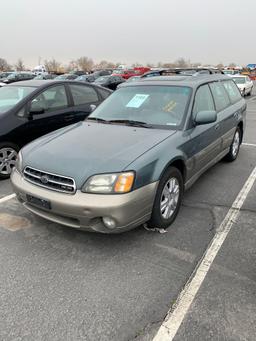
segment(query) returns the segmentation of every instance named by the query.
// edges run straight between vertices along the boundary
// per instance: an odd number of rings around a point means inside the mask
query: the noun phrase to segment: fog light
[[[108,228],[112,229],[116,227],[116,223],[112,218],[108,217],[103,217],[102,219],[105,226]]]

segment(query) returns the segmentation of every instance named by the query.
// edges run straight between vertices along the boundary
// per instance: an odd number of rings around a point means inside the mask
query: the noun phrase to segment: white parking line
[[[177,302],[169,311],[165,320],[161,326],[153,340],[154,341],[172,341],[176,334],[181,324],[205,278],[214,260],[238,216],[241,208],[247,197],[256,179],[256,167],[255,167],[232,205],[223,221],[217,230],[213,239],[210,245],[196,270],[178,297]]]
[[[247,146],[249,146],[256,147],[256,144],[246,143],[242,143],[242,145]]]
[[[13,198],[17,195],[13,193],[14,194],[11,194],[2,198],[0,198],[0,204],[12,199]]]

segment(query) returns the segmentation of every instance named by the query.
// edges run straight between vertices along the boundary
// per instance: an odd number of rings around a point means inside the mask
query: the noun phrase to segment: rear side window
[[[239,90],[238,88],[233,81],[229,80],[231,81],[223,81],[223,85],[227,92],[230,98],[232,103],[234,103],[240,100],[241,99],[241,95]]]
[[[219,111],[223,110],[231,104],[227,93],[224,88],[222,84],[222,82],[214,82],[209,84],[212,92],[216,107],[216,110]]]
[[[213,99],[208,85],[204,85],[200,87],[199,88],[196,93],[195,98],[193,110],[193,116],[195,117],[196,114],[201,111],[211,111],[215,110]]]
[[[73,84],[75,85],[70,85],[70,89],[73,97],[74,105],[76,106],[86,104],[95,103],[93,102],[98,102],[98,96],[96,92],[93,87],[81,85],[77,85]]]
[[[106,99],[111,93],[111,92],[104,90],[106,89],[97,88],[98,91],[103,98],[104,99]]]

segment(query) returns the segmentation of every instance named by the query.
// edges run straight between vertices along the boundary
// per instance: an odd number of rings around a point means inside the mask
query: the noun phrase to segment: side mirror
[[[97,106],[93,104],[92,103],[89,107],[89,112],[91,113],[95,110]]]
[[[217,115],[216,111],[202,111],[198,112],[195,118],[195,121],[196,125],[202,125],[216,122],[217,120]]]
[[[35,115],[43,114],[45,111],[45,109],[37,102],[31,102],[30,110],[29,112],[32,116]]]

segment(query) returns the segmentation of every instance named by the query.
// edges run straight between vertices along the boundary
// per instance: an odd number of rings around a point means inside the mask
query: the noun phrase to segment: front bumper
[[[57,223],[71,227],[85,230],[106,233],[117,233],[129,230],[149,220],[150,219],[158,182],[155,182],[126,194],[121,194],[107,195],[83,193],[79,190],[73,195],[65,194],[42,188],[27,182],[19,172],[15,169],[12,173],[11,180],[14,190],[20,202],[30,211],[44,218]],[[50,201],[51,205],[50,210],[33,205],[27,202],[27,195],[31,195],[38,198]],[[107,228],[104,224],[102,218],[108,217],[113,219],[117,225],[113,228]]]

